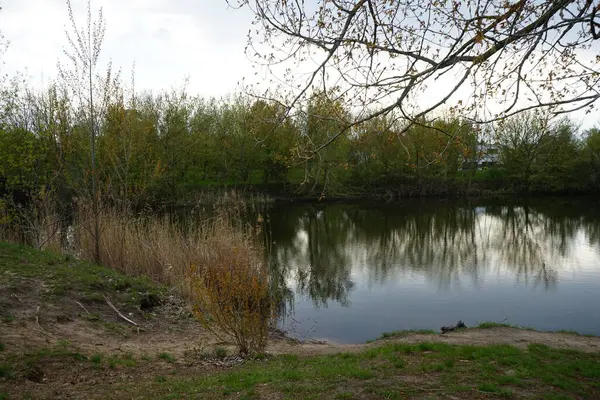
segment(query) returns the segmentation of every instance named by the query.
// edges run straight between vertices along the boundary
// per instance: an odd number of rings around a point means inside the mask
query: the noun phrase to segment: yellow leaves
[[[475,36],[474,39],[475,43],[481,45],[483,41],[484,37],[484,35],[482,31],[478,31]]]
[[[194,313],[210,331],[218,335],[223,333],[234,339],[242,353],[258,352],[265,348],[269,324],[277,315],[274,301],[270,293],[268,270],[263,258],[255,250],[249,238],[237,236],[233,238],[226,234],[228,240],[221,240],[211,244],[210,254],[203,267],[190,266],[186,278],[194,304]]]
[[[161,171],[161,160],[159,159],[156,164],[154,170],[154,176],[157,177],[160,175]]]

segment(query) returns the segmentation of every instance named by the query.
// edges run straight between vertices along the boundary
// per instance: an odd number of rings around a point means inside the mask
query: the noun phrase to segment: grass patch
[[[11,367],[7,365],[3,364],[0,364],[0,378],[9,379],[13,377],[13,371]]]
[[[509,398],[513,397],[513,393],[510,390],[504,389],[495,384],[491,383],[484,383],[478,386],[478,390],[483,392],[492,393],[498,394],[500,397]]]
[[[382,333],[377,339],[378,340],[398,337],[402,337],[410,335],[419,334],[437,334],[437,332],[433,330],[424,329],[420,329],[418,330],[402,330]]]
[[[517,328],[519,327],[506,323],[501,323],[489,321],[485,321],[487,322],[482,322],[477,325],[476,328],[481,329],[487,329],[501,327]]]
[[[228,354],[227,349],[226,349],[222,347],[216,347],[214,351],[215,353],[215,357],[219,359],[223,359],[227,357]]]
[[[86,320],[94,322],[97,321],[101,321],[101,317],[99,313],[93,313],[87,314],[86,312],[85,314],[81,314],[81,317]]]
[[[97,365],[100,365],[102,361],[102,355],[98,354],[97,354],[90,356],[90,361]]]
[[[124,398],[205,398],[209,399],[279,397],[292,399],[319,398],[387,398],[391,399],[426,398],[433,393],[440,398],[498,398],[529,397],[534,393],[536,398],[600,398],[600,354],[554,349],[544,345],[534,344],[523,350],[507,345],[473,346],[456,346],[443,343],[424,343],[410,344],[382,342],[379,346],[370,347],[359,353],[344,353],[311,357],[284,355],[248,359],[244,364],[210,373],[188,373],[189,365],[173,364],[171,375],[143,374],[149,363],[174,362],[174,357],[168,353],[160,353],[140,366],[130,354],[108,356],[97,354],[89,356],[87,363],[91,367],[104,364],[109,368],[125,367],[138,369],[134,375],[139,379],[119,388],[119,395]],[[71,364],[76,354],[68,342],[61,342],[41,355],[37,353],[31,369],[35,372],[38,365],[45,369],[49,362],[56,369],[59,361]],[[1,373],[3,377],[21,377],[23,369],[16,357],[10,368],[4,365]],[[109,382],[100,379],[93,390],[114,390]]]
[[[244,365],[223,373],[160,382],[160,393],[167,393],[174,398],[196,396],[203,398],[224,398],[236,393],[242,398],[260,389],[272,394],[294,399],[315,398],[361,398],[373,396],[385,398],[400,398],[425,397],[433,392],[442,397],[451,396],[462,398],[481,397],[481,392],[502,398],[518,397],[521,387],[525,396],[533,390],[540,397],[547,395],[561,395],[585,398],[600,398],[600,355],[553,349],[546,346],[533,345],[524,351],[508,345],[478,346],[454,346],[441,343],[422,343],[413,345],[393,343],[368,349],[360,353],[344,353],[317,357],[279,356],[260,361],[249,360]]]
[[[488,321],[484,322],[480,322],[475,328],[478,329],[486,329],[502,327],[512,328],[517,329],[531,331],[536,331],[538,330],[532,327],[531,327],[516,325],[511,324],[507,323]]]
[[[121,356],[117,355],[114,355],[108,358],[108,364],[109,368],[113,369],[119,367],[119,366],[128,367],[133,367],[137,365],[136,361],[133,356],[134,355],[129,354],[125,354]]]
[[[479,329],[487,329],[500,327],[504,327],[517,329],[531,331],[540,331],[532,327],[522,326],[505,323],[502,323],[490,321],[481,322],[474,328]],[[554,331],[549,331],[549,333],[555,333],[570,334],[578,336],[589,337],[597,337],[597,335],[591,334],[582,334],[574,330],[564,329]]]
[[[597,335],[591,334],[583,334],[578,332],[574,330],[567,330],[564,329],[556,331],[556,333],[570,334],[578,336],[587,337],[597,337]]]
[[[163,360],[167,362],[171,363],[175,361],[175,359],[171,354],[166,352],[163,352],[158,354],[158,359]]]
[[[153,283],[150,279],[143,277],[132,277],[123,275],[114,270],[96,265],[86,261],[74,260],[59,254],[46,251],[40,251],[24,246],[1,242],[0,247],[0,269],[6,272],[5,279],[13,280],[16,287],[24,280],[32,279],[43,282],[45,287],[51,288],[41,293],[47,298],[67,296],[74,298],[84,297],[89,301],[105,302],[101,292],[109,294],[111,299],[134,306],[139,306],[140,293],[153,293],[160,295],[166,294],[167,287]],[[11,322],[15,318],[11,316],[3,316],[3,322]],[[88,318],[95,319],[93,315]]]

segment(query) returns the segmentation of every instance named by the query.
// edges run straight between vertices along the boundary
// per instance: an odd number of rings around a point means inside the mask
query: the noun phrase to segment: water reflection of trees
[[[326,306],[328,300],[334,300],[344,305],[347,304],[347,296],[353,285],[351,273],[352,264],[349,258],[352,254],[347,251],[348,234],[352,229],[352,224],[345,214],[342,209],[330,208],[325,212],[313,207],[308,207],[300,213],[292,212],[292,218],[283,220],[279,219],[271,221],[271,228],[272,236],[275,240],[271,260],[277,273],[286,281],[292,279],[296,284],[296,289],[299,293],[310,297],[316,306]],[[295,228],[290,230],[290,225]]]
[[[548,203],[521,205],[455,205],[436,202],[410,202],[385,207],[345,206],[338,205],[325,207],[292,207],[283,212],[275,211],[271,223],[272,237],[276,239],[271,259],[274,270],[281,277],[280,282],[291,285],[296,292],[310,297],[316,306],[325,305],[329,299],[345,305],[353,286],[353,273],[366,277],[370,283],[378,285],[415,274],[422,275],[443,290],[464,284],[479,285],[487,273],[514,275],[516,281],[548,290],[558,284],[558,273],[575,254],[578,234],[583,234],[592,245],[600,247],[600,215],[595,209],[571,203],[555,205]]]

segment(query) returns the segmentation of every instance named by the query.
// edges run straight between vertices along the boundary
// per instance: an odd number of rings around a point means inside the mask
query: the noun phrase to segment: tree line
[[[340,118],[353,118],[340,102],[321,93],[313,94],[307,108],[286,119],[286,109],[278,103],[238,95],[218,100],[191,96],[183,90],[151,94],[135,94],[128,99],[124,91],[117,88],[97,117],[96,164],[95,176],[101,197],[133,206],[181,201],[204,189],[224,185],[251,186],[311,196],[384,194],[397,195],[455,194],[467,191],[541,192],[594,191],[598,189],[600,177],[600,131],[594,128],[581,133],[574,122],[565,118],[554,121],[537,112],[522,113],[493,125],[474,125],[458,117],[448,115],[403,129],[403,121],[388,115],[371,119],[317,151],[310,145],[324,142],[339,131]],[[55,84],[43,92],[33,91],[14,81],[2,90],[0,101],[0,189],[4,195],[23,196],[49,188],[67,201],[91,185],[92,171],[87,117],[77,113],[67,90]]]

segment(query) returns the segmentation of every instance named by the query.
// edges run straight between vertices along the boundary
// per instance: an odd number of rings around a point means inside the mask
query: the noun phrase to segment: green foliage
[[[13,377],[13,371],[11,367],[7,365],[1,364],[0,365],[0,378],[4,378],[7,379]]]
[[[227,349],[226,349],[222,347],[216,347],[215,350],[215,354],[216,358],[221,359],[223,359],[227,357]]]
[[[120,366],[127,367],[133,367],[137,365],[137,363],[133,356],[133,355],[127,353],[123,355],[116,355],[116,354],[111,356],[107,359],[109,368],[113,369]]]
[[[377,339],[385,339],[390,338],[401,337],[411,335],[419,335],[417,334],[426,335],[436,334],[438,333],[432,330],[422,329],[420,330],[404,330],[400,331],[386,332],[382,333],[380,337]]]
[[[93,363],[98,365],[101,364],[102,360],[102,355],[98,354],[97,354],[90,356],[90,361],[94,362]]]
[[[571,121],[565,119],[553,122],[545,115],[530,112],[521,114],[507,120],[500,124],[497,130],[498,139],[501,145],[501,158],[503,166],[507,173],[508,180],[520,190],[536,192],[557,192],[582,189],[589,180],[586,176],[579,177],[577,173],[581,162],[579,146],[575,138],[576,128]]]
[[[419,195],[461,192],[471,190],[550,192],[600,190],[600,130],[592,129],[579,141],[576,126],[569,120],[551,121],[542,114],[522,114],[491,126],[475,126],[452,115],[430,120],[423,118],[411,125],[392,114],[378,116],[337,135],[356,118],[333,93],[314,93],[306,107],[290,117],[279,103],[240,96],[206,100],[177,90],[156,95],[124,94],[129,91],[115,80],[110,85],[112,95],[99,115],[96,142],[97,171],[95,176],[102,200],[128,209],[166,202],[181,202],[195,198],[197,192],[218,186],[251,185],[318,196],[383,193]],[[84,114],[78,113],[75,99],[70,98],[65,87],[56,84],[39,93],[16,82],[0,94],[0,197],[35,194],[44,185],[55,194],[61,207],[67,207],[75,198],[89,195],[91,183],[91,157],[89,153],[89,123]],[[472,168],[484,155],[481,149],[483,142],[499,152],[500,164],[483,169]],[[10,203],[0,199],[0,225],[10,220]]]
[[[600,364],[597,353],[584,353],[554,349],[545,346],[533,345],[524,350],[506,345],[474,346],[455,346],[442,343],[429,343],[413,344],[391,343],[355,353],[344,353],[311,357],[301,357],[294,355],[283,355],[264,361],[249,360],[243,366],[218,374],[160,382],[160,393],[167,393],[173,397],[184,397],[192,395],[209,398],[224,398],[234,393],[239,397],[250,396],[260,388],[260,393],[275,397],[298,398],[360,398],[369,393],[369,397],[400,398],[425,397],[433,392],[440,397],[457,397],[464,398],[481,397],[482,392],[501,398],[526,396],[534,392],[541,398],[545,396],[556,396],[595,398],[599,394],[596,380],[600,378]]]
[[[514,327],[510,324],[504,323],[491,322],[489,321],[487,322],[483,322],[477,325],[476,328],[485,329],[487,329],[499,327]]]
[[[158,358],[165,361],[169,363],[171,363],[175,361],[175,359],[170,353],[164,352],[162,352],[158,354]]]

